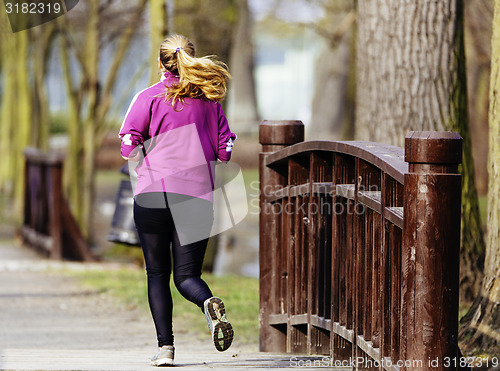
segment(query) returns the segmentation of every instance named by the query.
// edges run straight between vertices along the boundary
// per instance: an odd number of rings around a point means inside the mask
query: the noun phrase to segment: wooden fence
[[[461,159],[462,138],[457,134],[449,132],[412,132],[405,138],[405,149],[373,142],[347,142],[313,141],[304,142],[304,127],[300,121],[264,121],[260,126],[260,248],[260,347],[262,351],[329,355],[330,362],[344,360],[356,369],[405,370],[447,369],[457,363],[458,299],[461,194],[461,176],[456,172]]]
[[[24,216],[21,234],[24,243],[40,251],[53,259],[61,259],[66,258],[74,260],[89,261],[94,260],[87,243],[83,237],[77,224],[62,193],[62,177],[63,157],[56,154],[45,154],[34,148],[27,148],[24,153],[26,161],[25,166]]]

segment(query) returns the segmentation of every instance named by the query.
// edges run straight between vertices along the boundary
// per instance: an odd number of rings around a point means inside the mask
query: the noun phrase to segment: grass
[[[210,287],[214,295],[221,297],[228,309],[228,317],[234,328],[236,337],[239,343],[256,345],[258,341],[258,322],[259,304],[258,279],[238,276],[215,276],[204,272],[203,277]],[[83,272],[76,271],[67,273],[77,278],[85,288],[114,296],[130,307],[137,307],[149,313],[147,297],[146,275],[144,270],[123,268],[118,270],[87,270]],[[186,300],[179,293],[171,283],[171,288],[174,305],[174,323],[175,333],[187,333],[195,337],[206,338],[207,325],[206,320],[199,308]]]

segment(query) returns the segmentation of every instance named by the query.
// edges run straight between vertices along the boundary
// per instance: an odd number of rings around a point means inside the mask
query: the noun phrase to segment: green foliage
[[[60,111],[58,112],[52,113],[50,116],[50,134],[62,134],[67,132],[68,128],[68,119],[69,121],[68,114],[65,112]]]

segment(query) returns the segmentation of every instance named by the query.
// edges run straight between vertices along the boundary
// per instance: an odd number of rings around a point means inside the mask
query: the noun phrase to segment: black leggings
[[[178,220],[172,216],[171,209],[167,202],[173,200],[162,193],[137,195],[134,204],[134,218],[144,255],[147,274],[148,290],[148,299],[157,334],[158,346],[173,345],[172,316],[173,303],[170,288],[170,275],[173,261],[173,272],[174,282],[179,292],[188,300],[192,302],[202,309],[204,301],[213,296],[208,286],[201,278],[202,265],[208,241],[209,225],[211,226],[213,217],[212,204],[208,201],[197,199],[198,217],[203,214],[205,221],[199,228],[205,229],[206,238],[184,245],[180,244],[178,231],[179,227],[186,231],[186,225],[182,226]],[[164,202],[161,207],[151,207],[151,205],[158,205],[158,202],[148,203],[148,197],[161,195]],[[195,224],[190,223],[187,228],[196,228]],[[181,201],[191,199],[181,195]],[[184,220],[190,220],[189,215],[184,215]]]

